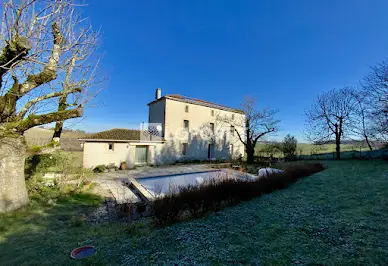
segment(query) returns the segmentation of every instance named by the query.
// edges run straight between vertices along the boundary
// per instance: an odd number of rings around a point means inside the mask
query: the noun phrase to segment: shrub
[[[29,148],[28,151],[29,152],[33,154],[39,153],[43,148],[43,146],[33,146]]]
[[[81,181],[75,186],[80,186],[85,178],[93,174],[89,170],[76,166],[74,155],[60,151],[49,154],[38,154],[32,155],[26,158],[25,170],[27,181],[27,188],[30,193],[40,193],[42,189],[46,186],[49,181],[43,177],[50,171],[59,175],[52,180],[55,187],[61,191],[65,190],[68,185],[70,180],[77,180]]]
[[[58,143],[54,141],[50,141],[50,142],[44,145],[37,145],[29,147],[27,151],[32,155],[36,154],[40,154],[41,153],[45,150],[49,148],[53,148],[58,146]]]
[[[70,167],[71,161],[71,157],[61,152],[55,152],[51,154],[38,154],[32,155],[26,158],[25,168],[25,172],[28,177],[37,174],[42,174],[51,171],[59,172],[64,170],[66,168]]]
[[[284,157],[288,159],[288,160],[293,159],[296,157],[297,141],[297,139],[289,134],[287,135],[286,135],[282,143],[281,144],[281,149],[284,155]]]
[[[275,174],[267,177],[249,181],[240,179],[222,178],[218,181],[212,180],[201,185],[195,186],[180,187],[177,194],[170,194],[162,198],[155,200],[152,206],[153,218],[156,225],[167,225],[186,218],[192,217],[194,218],[202,216],[211,211],[216,211],[225,206],[233,205],[243,201],[250,200],[263,194],[266,194],[276,190],[285,188],[299,179],[323,170],[323,165],[319,163],[300,164],[289,164],[285,166],[283,174]]]
[[[100,173],[104,172],[106,168],[105,165],[100,165],[96,166],[93,170],[94,173]]]

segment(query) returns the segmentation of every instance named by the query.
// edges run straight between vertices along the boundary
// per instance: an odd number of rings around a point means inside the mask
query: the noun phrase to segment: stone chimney
[[[161,98],[161,88],[157,88],[155,94],[155,100],[157,100]]]

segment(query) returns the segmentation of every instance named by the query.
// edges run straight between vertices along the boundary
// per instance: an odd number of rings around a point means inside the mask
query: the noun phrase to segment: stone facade
[[[203,101],[175,95],[162,97],[156,92],[157,98],[149,104],[149,125],[154,123],[159,125],[161,137],[159,140],[143,141],[136,139],[130,139],[120,136],[134,136],[132,131],[126,133],[124,129],[116,129],[95,134],[95,138],[84,139],[84,167],[90,168],[102,164],[106,165],[112,163],[119,167],[121,162],[126,162],[128,167],[132,167],[138,164],[147,164],[154,165],[167,164],[186,160],[227,159],[244,156],[244,147],[239,139],[238,134],[244,139],[244,127],[245,115],[241,111]],[[146,161],[139,162],[139,152],[146,153]],[[114,139],[100,139],[106,136],[111,137],[113,133],[118,136]]]

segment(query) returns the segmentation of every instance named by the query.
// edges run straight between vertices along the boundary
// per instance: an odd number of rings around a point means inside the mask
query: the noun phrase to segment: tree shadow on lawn
[[[171,263],[194,265],[195,264],[266,264],[280,265],[301,264],[330,264],[334,265],[355,264],[383,264],[387,262],[388,234],[388,224],[384,222],[388,215],[384,210],[388,200],[388,165],[380,161],[347,161],[343,162],[326,162],[329,169],[299,181],[286,189],[274,192],[197,220],[171,226],[154,232],[141,240],[132,248],[126,249],[126,265],[145,265],[152,262],[161,263],[167,261]]]
[[[46,197],[42,198],[36,196],[32,196],[28,207],[8,213],[0,214],[0,256],[2,265],[20,265],[24,264],[33,265],[41,265],[68,264],[72,262],[70,256],[70,251],[78,246],[93,243],[93,239],[97,239],[101,230],[100,226],[93,226],[87,222],[87,215],[98,206],[102,203],[102,199],[94,194],[84,193],[73,193],[65,195],[60,195],[51,199]]]
[[[174,264],[270,264],[281,265],[298,264],[330,264],[335,265],[352,264],[383,264],[387,262],[388,230],[386,206],[388,205],[388,166],[385,162],[367,161],[327,161],[328,169],[317,174],[299,181],[290,187],[238,205],[197,220],[176,224],[166,228],[148,231],[140,236],[126,224],[91,224],[83,221],[83,215],[93,204],[94,196],[84,195],[75,195],[65,199],[58,199],[56,205],[32,205],[26,210],[0,215],[0,256],[2,265],[68,265],[72,264],[97,265],[141,265],[169,263]],[[69,255],[72,249],[87,244],[95,245],[98,251],[96,255],[83,261],[72,260]]]

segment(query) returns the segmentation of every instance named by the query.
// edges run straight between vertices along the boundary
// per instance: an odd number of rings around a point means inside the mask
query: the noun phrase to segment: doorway
[[[147,164],[148,147],[146,146],[136,146],[135,157],[135,163],[138,164]]]
[[[208,147],[208,159],[214,158],[214,144],[209,144]]]

